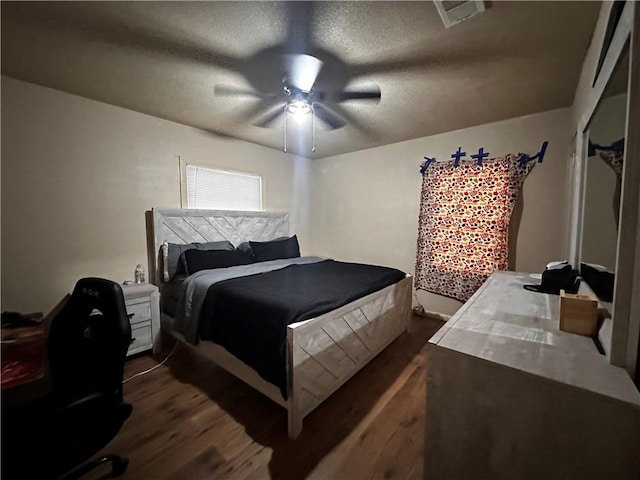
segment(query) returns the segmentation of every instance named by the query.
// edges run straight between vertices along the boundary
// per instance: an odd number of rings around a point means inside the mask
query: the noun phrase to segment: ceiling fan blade
[[[340,105],[336,104],[331,106],[332,110],[333,110],[344,119],[349,126],[357,129],[368,138],[373,139],[380,136],[377,131],[372,128],[370,124],[364,124],[356,117]]]
[[[243,88],[225,85],[214,85],[214,95],[219,96],[244,96],[257,97],[262,98],[262,94],[254,90]]]
[[[289,54],[284,57],[287,81],[290,86],[305,92],[309,92],[312,88],[323,64],[323,62],[317,58],[306,54]]]
[[[233,117],[233,121],[237,124],[245,126],[264,116],[265,112],[270,110],[269,106],[266,106],[263,101],[249,100],[236,108]]]
[[[427,51],[424,46],[417,46],[403,57],[397,57],[371,62],[353,63],[348,66],[349,75],[353,79],[358,77],[379,74],[395,73],[431,69],[437,72],[445,69],[454,71],[467,67],[471,64],[486,64],[490,62],[508,60],[514,53],[503,47],[498,47],[487,50],[486,46],[479,45],[475,46],[464,45],[464,48],[456,47],[450,47],[436,51]]]
[[[379,101],[381,98],[381,93],[379,89],[374,90],[362,91],[348,91],[342,92],[336,95],[336,101],[341,102],[349,100],[366,100]]]
[[[427,56],[422,57],[406,58],[403,59],[356,64],[349,66],[349,73],[352,78],[374,74],[387,73],[391,72],[391,73],[407,71],[415,69],[420,69],[432,63],[432,58]]]
[[[314,112],[316,117],[322,121],[328,126],[332,129],[337,129],[343,127],[346,123],[340,118],[321,104],[314,104]]]
[[[75,37],[87,42],[97,41],[136,52],[150,53],[154,55],[162,55],[201,65],[209,65],[235,72],[241,72],[243,67],[243,59],[190,39],[185,35],[174,35],[165,25],[133,23],[129,22],[126,16],[119,17],[118,13],[126,13],[127,7],[124,3],[115,7],[106,4],[94,6],[97,2],[88,2],[69,4],[62,2],[48,2],[36,7],[27,3],[15,2],[15,4],[3,6],[2,14],[4,23],[5,17],[18,24],[33,25],[43,29],[63,31],[66,36]],[[95,8],[99,10],[100,14],[94,13]]]
[[[266,128],[270,126],[284,111],[284,105],[279,105],[275,107],[261,118],[252,123],[254,126]]]
[[[259,98],[268,101],[276,101],[280,94],[272,93],[266,93],[257,91],[252,89],[223,85],[214,85],[214,95],[222,97],[244,97]]]

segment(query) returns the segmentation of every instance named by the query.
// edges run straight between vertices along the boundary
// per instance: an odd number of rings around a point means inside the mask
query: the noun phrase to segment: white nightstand
[[[147,283],[140,284],[122,285],[127,312],[129,314],[132,331],[132,342],[127,352],[127,356],[147,350],[153,349],[154,354],[159,350],[160,317],[159,302],[159,293],[158,289],[155,285]]]

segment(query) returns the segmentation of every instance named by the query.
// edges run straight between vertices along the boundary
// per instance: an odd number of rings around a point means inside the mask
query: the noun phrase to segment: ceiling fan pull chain
[[[286,154],[287,150],[287,105],[286,103],[283,110],[283,114],[284,136],[284,147],[283,149]]]
[[[313,104],[311,104],[311,109],[312,137],[312,152],[316,152],[315,139],[315,110]]]

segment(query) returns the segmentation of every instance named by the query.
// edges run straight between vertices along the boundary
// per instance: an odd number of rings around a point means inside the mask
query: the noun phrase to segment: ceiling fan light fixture
[[[287,150],[287,113],[291,114],[296,119],[299,121],[307,114],[311,113],[312,148],[311,151],[316,152],[315,141],[315,111],[313,106],[307,97],[295,96],[286,103],[284,107],[284,119],[283,123],[284,143],[283,149],[286,154]]]
[[[297,99],[299,100],[292,100],[288,102],[286,108],[287,112],[293,115],[298,116],[306,115],[312,112],[312,108],[308,101]]]

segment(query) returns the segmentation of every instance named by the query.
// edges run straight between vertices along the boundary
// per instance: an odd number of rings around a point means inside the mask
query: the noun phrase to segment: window
[[[262,210],[262,180],[260,176],[209,168],[186,164],[186,200],[188,208],[234,210],[250,210],[255,211]]]

